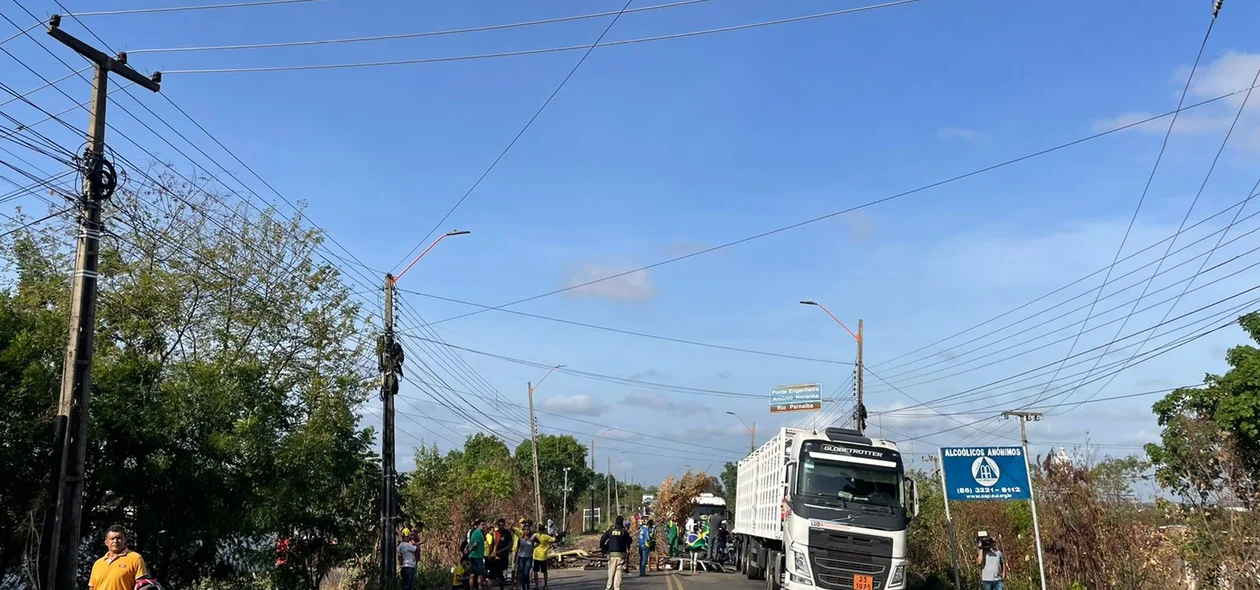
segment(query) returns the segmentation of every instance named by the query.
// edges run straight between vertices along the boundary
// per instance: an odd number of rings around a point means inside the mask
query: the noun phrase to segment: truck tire
[[[781,576],[783,572],[783,558],[781,554],[775,551],[769,551],[767,554],[767,560],[765,572],[766,590],[782,590],[782,583]]]

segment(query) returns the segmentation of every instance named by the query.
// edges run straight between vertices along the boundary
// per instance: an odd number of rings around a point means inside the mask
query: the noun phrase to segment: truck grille
[[[873,577],[873,588],[879,590],[885,588],[891,569],[891,539],[833,532],[811,531],[809,558],[816,584],[820,587],[829,590],[852,590],[855,573]]]

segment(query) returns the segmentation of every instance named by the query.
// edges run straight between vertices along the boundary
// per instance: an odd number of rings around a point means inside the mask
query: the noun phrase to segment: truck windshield
[[[897,508],[901,507],[902,477],[899,470],[812,459],[804,459],[797,489],[801,494],[861,502]]]

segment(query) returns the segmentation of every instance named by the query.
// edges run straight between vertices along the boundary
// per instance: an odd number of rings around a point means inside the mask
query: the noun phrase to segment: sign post
[[[1027,500],[1032,503],[1033,497],[1026,446],[1012,447],[942,447],[939,452],[948,523],[948,501],[1010,501]],[[1038,552],[1039,570],[1044,572],[1040,549],[1041,541],[1034,503],[1031,504],[1034,516],[1034,531]],[[1042,589],[1046,590],[1042,573]]]
[[[822,408],[822,385],[818,383],[807,384],[791,385],[775,387],[771,389],[770,400],[770,413],[776,413],[798,411],[814,411]]]
[[[942,450],[938,450],[938,470],[941,479],[944,508],[946,521],[947,533],[949,538],[952,564],[954,576],[955,590],[962,590],[960,578],[959,560],[956,534],[954,529],[950,510],[944,469],[943,464]]]

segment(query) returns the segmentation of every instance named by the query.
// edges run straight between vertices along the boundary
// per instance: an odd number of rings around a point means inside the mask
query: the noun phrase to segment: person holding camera
[[[981,569],[981,590],[1004,590],[1004,580],[1007,573],[1007,567],[1002,551],[998,549],[995,540],[982,532],[978,539],[978,551],[976,562]]]

